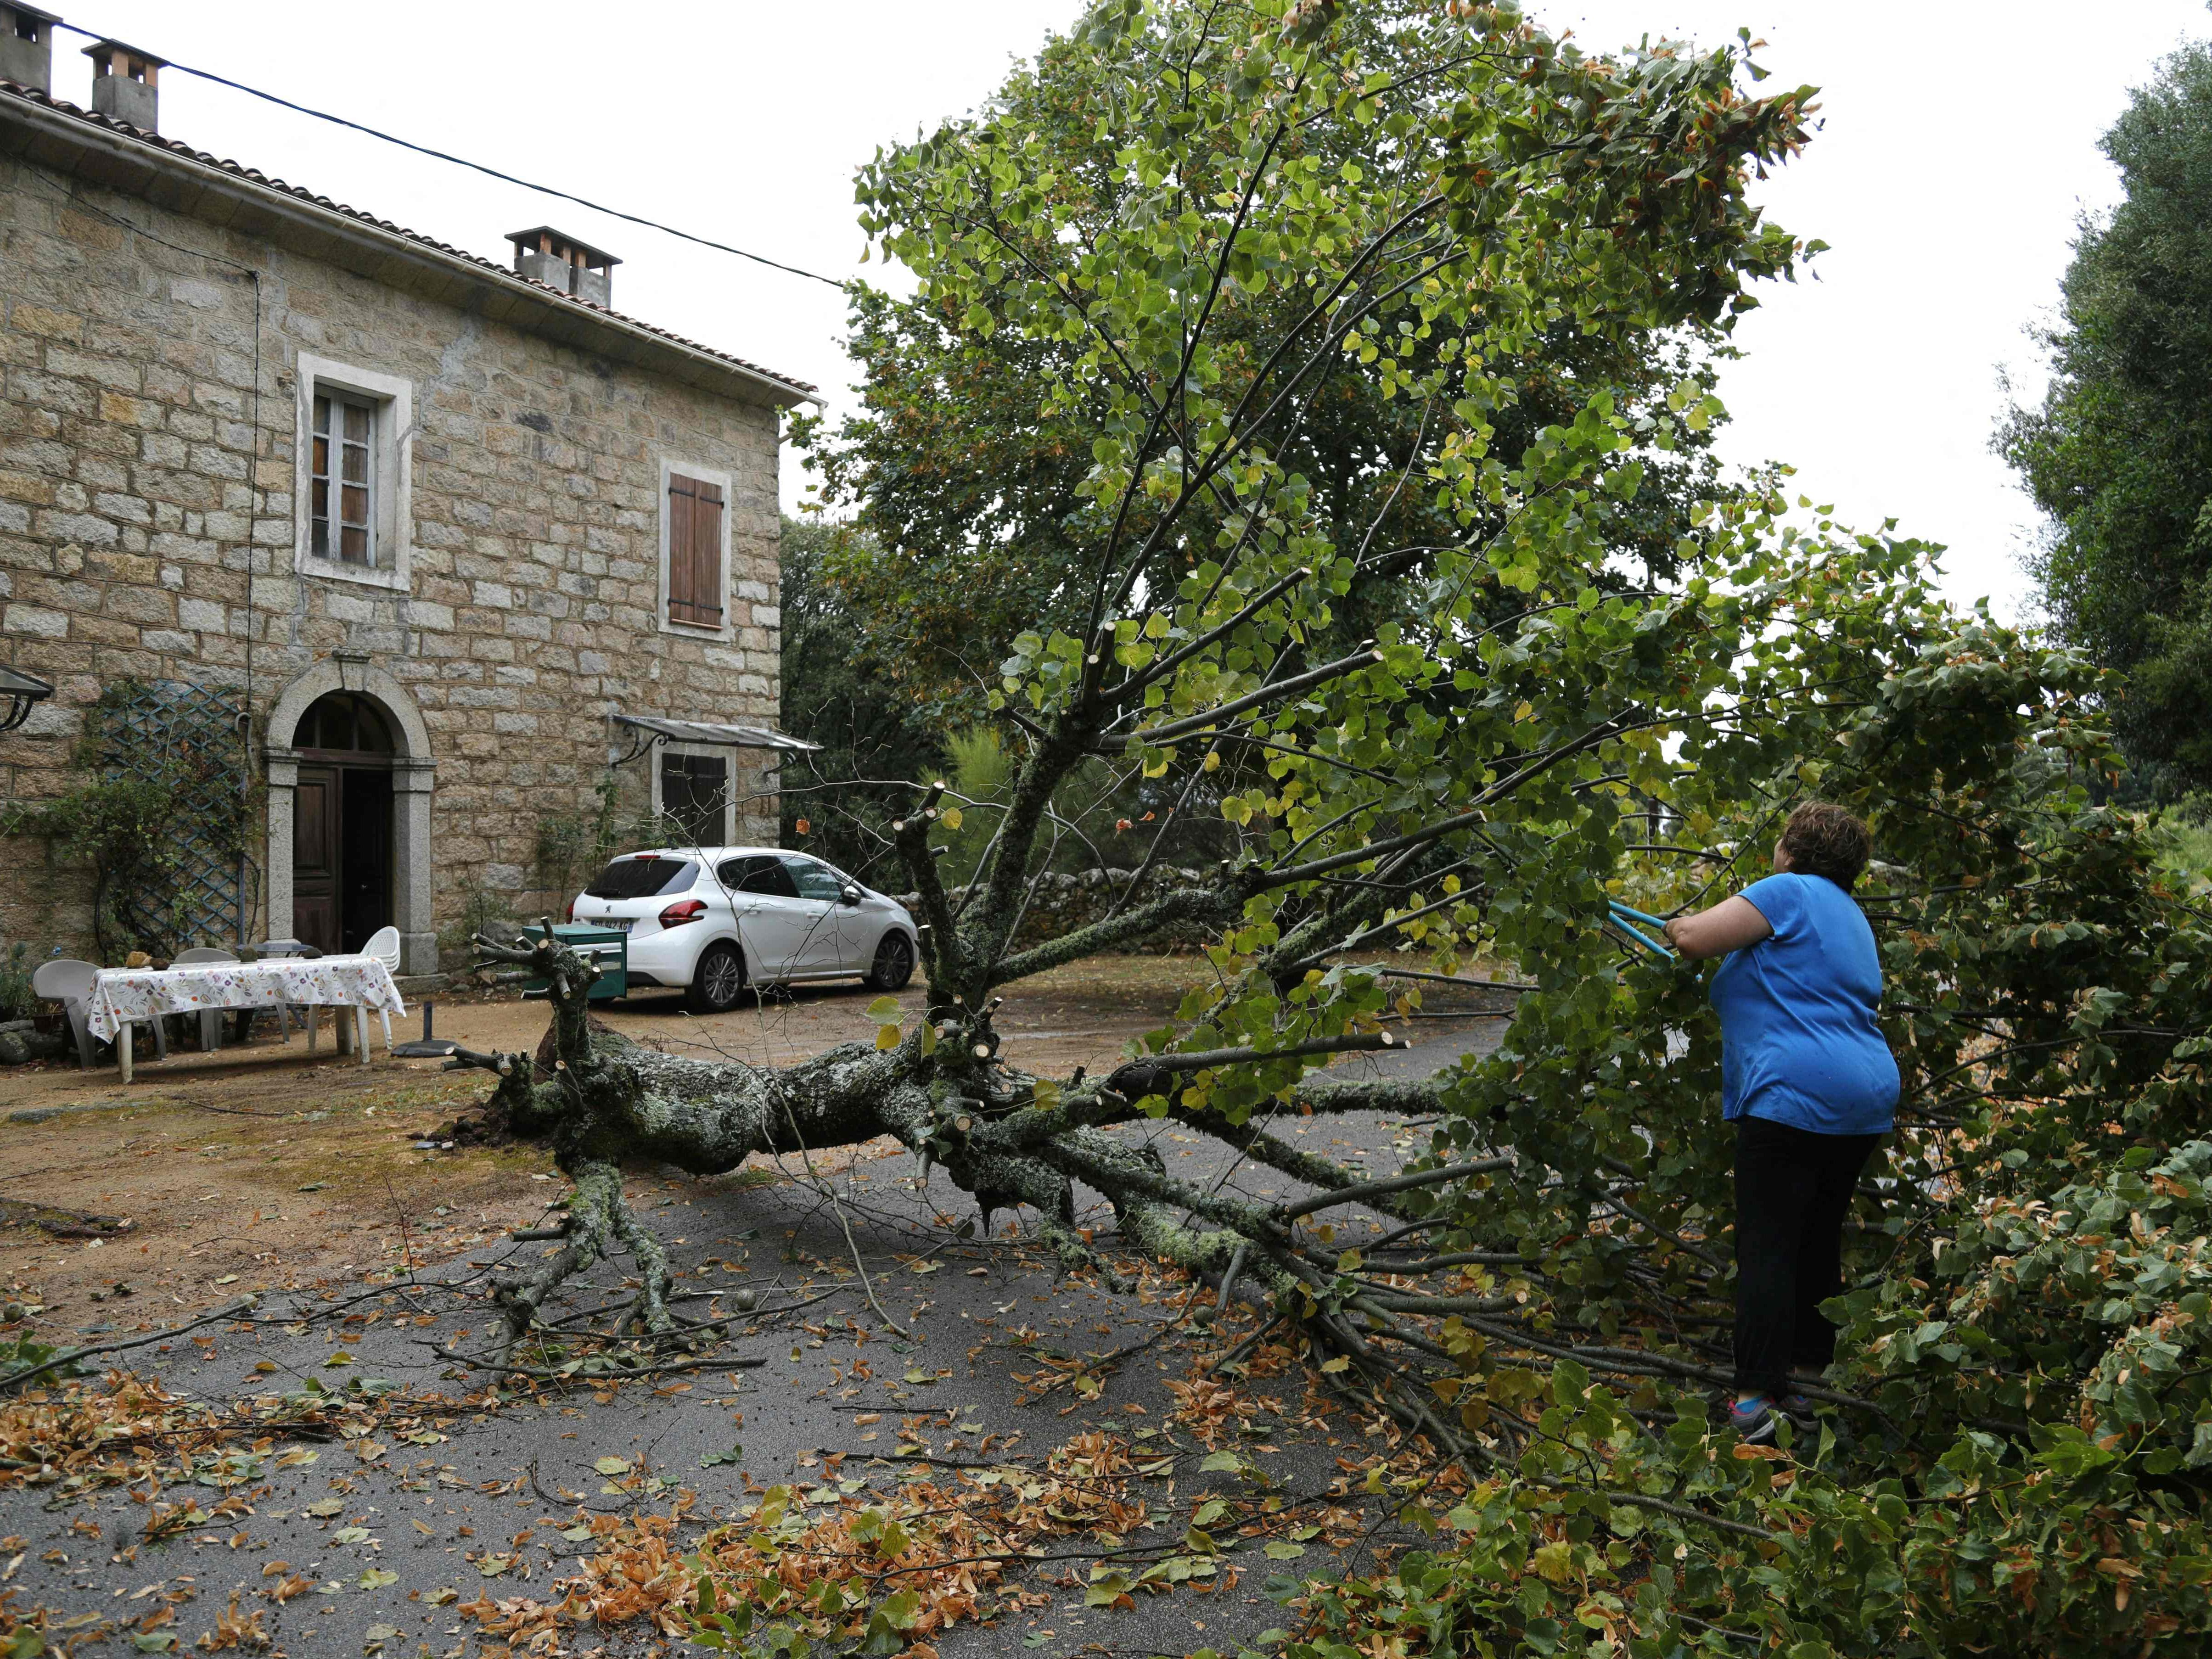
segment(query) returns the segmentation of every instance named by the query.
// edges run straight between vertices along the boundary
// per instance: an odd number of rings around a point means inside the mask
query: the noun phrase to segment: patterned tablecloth
[[[101,970],[88,1006],[88,1025],[100,1041],[112,1041],[122,1022],[173,1014],[289,1004],[356,1006],[404,1016],[405,1007],[389,969],[374,956],[349,955],[306,958],[271,958],[252,963],[204,963],[168,969]]]

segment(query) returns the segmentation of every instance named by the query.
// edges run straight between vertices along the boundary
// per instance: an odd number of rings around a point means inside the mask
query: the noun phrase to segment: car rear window
[[[615,900],[656,896],[686,891],[693,884],[698,866],[690,860],[674,858],[623,858],[611,862],[585,890],[591,896]]]

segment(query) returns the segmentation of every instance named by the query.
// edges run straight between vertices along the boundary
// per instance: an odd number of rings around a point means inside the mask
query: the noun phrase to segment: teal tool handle
[[[1614,901],[1608,901],[1609,908],[1620,916],[1663,930],[1668,919],[1640,911]]]
[[[1642,913],[1628,910],[1624,907],[1609,904],[1607,920],[1624,934],[1662,958],[1672,961],[1675,953],[1667,946],[1649,937],[1626,920],[1625,916],[1637,916],[1647,921],[1652,919],[1642,916]]]

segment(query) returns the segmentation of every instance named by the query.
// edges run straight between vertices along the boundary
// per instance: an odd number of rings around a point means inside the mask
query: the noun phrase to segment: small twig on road
[[[842,1231],[864,1293],[870,1306],[885,1327],[904,1339],[911,1334],[888,1314],[878,1301],[842,1204],[839,1201],[833,1185],[817,1172],[811,1164],[811,1154],[787,1100],[783,1102],[787,1118],[799,1143],[802,1164],[816,1191],[829,1202]]]
[[[207,1324],[232,1318],[258,1305],[258,1294],[250,1294],[218,1310],[185,1325],[113,1343],[80,1347],[59,1355],[32,1369],[0,1380],[0,1388],[17,1388],[46,1373],[72,1364],[88,1357],[122,1352],[165,1341]]]
[[[388,1172],[383,1178],[402,1235],[403,1245],[403,1262],[410,1282],[415,1278],[416,1271],[412,1258],[411,1237],[404,1215],[404,1207],[400,1205]]]
[[[633,1506],[627,1503],[607,1506],[592,1505],[580,1498],[556,1498],[545,1491],[540,1480],[538,1460],[533,1457],[526,1465],[526,1474],[532,1489],[543,1502],[554,1507],[573,1503],[575,1507],[593,1514],[627,1513]]]
[[[428,1348],[444,1361],[487,1371],[521,1376],[547,1386],[582,1385],[594,1387],[681,1371],[743,1370],[760,1367],[768,1362],[762,1357],[718,1358],[694,1356],[655,1365],[591,1373],[580,1370],[566,1373],[555,1370],[508,1364],[447,1349],[431,1340],[414,1339],[416,1346]]]

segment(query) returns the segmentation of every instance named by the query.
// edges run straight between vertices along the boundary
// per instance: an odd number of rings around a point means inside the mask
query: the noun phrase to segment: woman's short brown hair
[[[1830,803],[1814,801],[1801,803],[1793,811],[1779,839],[1793,872],[1821,875],[1850,890],[1865,868],[1871,854],[1871,836],[1866,823],[1844,807]]]

